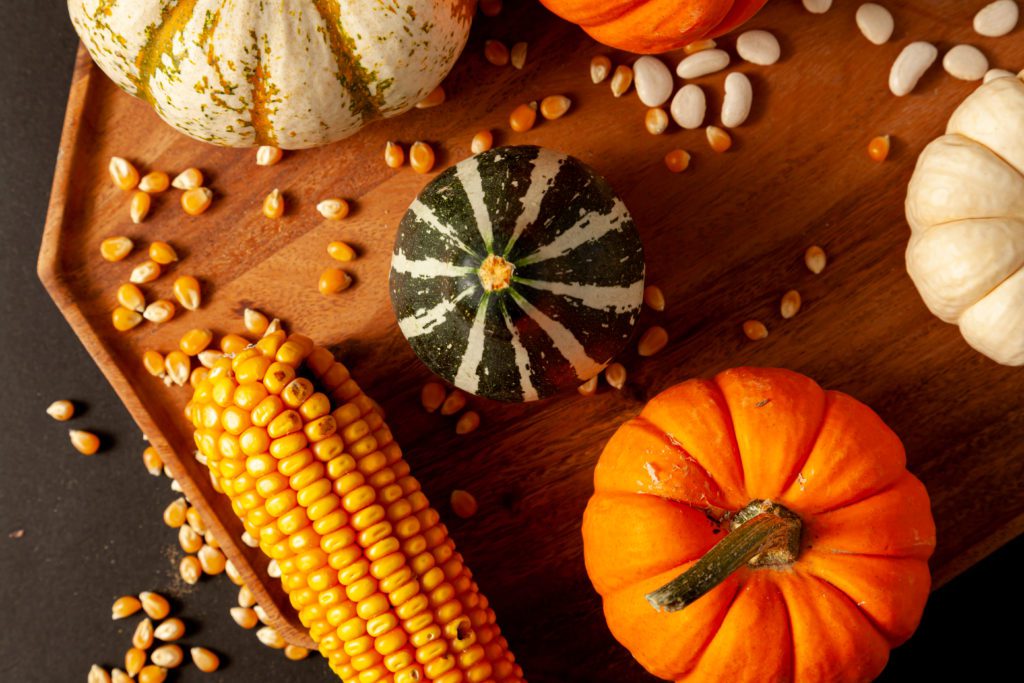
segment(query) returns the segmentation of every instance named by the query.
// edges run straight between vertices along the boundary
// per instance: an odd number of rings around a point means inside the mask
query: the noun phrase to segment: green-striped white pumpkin
[[[311,147],[347,137],[373,119],[403,113],[430,93],[448,73],[466,42],[475,4],[474,0],[125,0],[68,0],[69,13],[79,36],[98,65],[120,88],[151,103],[164,121],[192,137],[225,146],[240,147],[264,144],[290,149]]]
[[[641,241],[626,207],[604,179],[576,158],[535,146],[502,147],[472,157],[443,172],[422,191],[403,218],[395,246],[390,277],[391,298],[401,330],[419,357],[436,373],[469,393],[507,401],[531,401],[574,386],[597,374],[629,341],[641,305],[645,270]]]

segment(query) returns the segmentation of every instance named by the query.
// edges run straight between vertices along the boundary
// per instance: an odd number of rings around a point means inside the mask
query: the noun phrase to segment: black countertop
[[[224,577],[206,578],[192,588],[177,579],[177,534],[163,525],[160,512],[179,495],[169,490],[170,479],[150,477],[139,459],[145,444],[138,429],[47,296],[34,273],[77,42],[62,2],[0,1],[4,30],[0,67],[0,317],[0,589],[0,682],[84,680],[90,665],[120,666],[138,617],[112,623],[108,611],[116,596],[153,589],[173,598],[175,612],[187,622],[185,644],[202,644],[221,654],[222,670],[211,677],[187,664],[169,680],[196,681],[337,680],[316,654],[298,664],[267,648],[231,620],[227,610],[236,604],[237,588]],[[1009,679],[1017,659],[1012,645],[1021,628],[1007,626],[1022,602],[1018,579],[1024,544],[1019,538],[937,592],[929,603],[921,629],[908,645],[895,651],[882,681],[949,680],[960,671],[972,671],[971,681]],[[106,448],[88,459],[70,448],[66,425],[54,422],[44,411],[58,397],[75,400],[80,415],[69,425],[102,433]],[[536,672],[533,680],[551,680]]]

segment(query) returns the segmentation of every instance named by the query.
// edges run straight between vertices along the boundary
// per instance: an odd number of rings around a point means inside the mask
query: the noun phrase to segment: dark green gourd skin
[[[444,171],[419,194],[400,224],[390,274],[391,299],[399,324],[416,354],[437,374],[470,393],[505,401],[536,400],[575,386],[599,372],[625,345],[631,336],[642,300],[644,273],[643,249],[631,217],[608,183],[583,163],[571,157],[533,146],[491,149]],[[486,287],[479,270],[491,253],[511,264],[511,281],[502,280]]]

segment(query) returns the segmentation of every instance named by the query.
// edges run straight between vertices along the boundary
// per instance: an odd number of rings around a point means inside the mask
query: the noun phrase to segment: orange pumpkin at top
[[[787,370],[742,368],[723,372],[711,380],[690,380],[667,390],[650,401],[639,416],[623,424],[604,449],[595,470],[595,492],[586,509],[582,528],[587,572],[603,601],[605,617],[612,634],[655,676],[676,681],[835,683],[871,680],[885,667],[890,649],[906,640],[917,627],[930,589],[929,559],[936,541],[928,494],[919,480],[907,471],[902,443],[871,409],[843,393],[823,390],[809,378]]]
[[[546,7],[562,18],[579,25],[593,38],[606,45],[630,52],[646,54],[660,53],[680,48],[696,40],[723,35],[750,19],[768,0],[541,0]]]

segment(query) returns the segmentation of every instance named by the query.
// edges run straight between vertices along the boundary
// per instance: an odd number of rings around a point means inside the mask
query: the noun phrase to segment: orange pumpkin
[[[767,0],[541,0],[550,10],[564,19],[579,25],[596,40],[612,47],[636,53],[660,53],[679,48],[698,39],[715,37],[726,33],[748,20],[764,5]]]
[[[934,549],[935,531],[927,493],[920,481],[906,470],[904,449],[898,437],[867,406],[840,392],[824,391],[810,379],[787,370],[742,368],[726,371],[711,380],[691,380],[663,392],[616,432],[600,457],[595,473],[595,491],[584,514],[583,535],[587,571],[602,600],[611,633],[654,675],[676,681],[833,683],[870,680],[884,668],[890,649],[908,639],[917,625],[930,590],[928,560]]]

